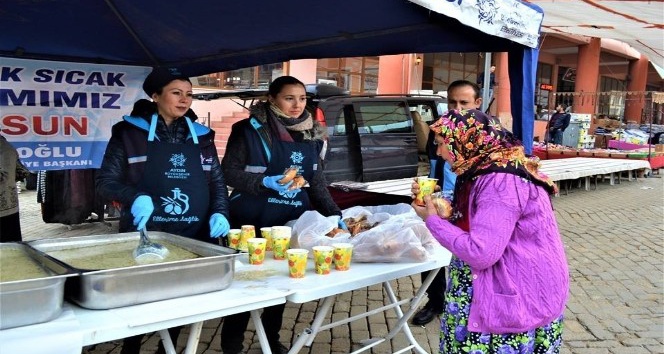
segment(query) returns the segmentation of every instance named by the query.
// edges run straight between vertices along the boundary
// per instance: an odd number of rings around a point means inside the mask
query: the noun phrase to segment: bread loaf
[[[286,169],[283,174],[284,177],[277,182],[282,185],[286,184],[292,180],[296,177],[298,171],[298,167],[292,167]]]
[[[447,219],[451,217],[452,213],[452,208],[451,204],[447,199],[439,197],[432,197],[431,200],[436,209],[438,215],[443,218]]]

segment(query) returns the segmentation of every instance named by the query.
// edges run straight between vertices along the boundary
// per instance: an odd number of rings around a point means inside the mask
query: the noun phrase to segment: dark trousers
[[[140,353],[142,338],[143,340],[144,335],[138,335],[136,336],[128,337],[123,340],[123,345],[120,354],[138,354]],[[183,327],[175,327],[167,329],[168,331],[174,346],[175,346],[177,350],[177,343],[178,337],[180,332]],[[160,339],[157,350],[154,354],[164,354],[165,352],[162,341]]]
[[[250,315],[249,311],[224,317],[221,333],[221,348],[224,353],[238,353],[242,352],[243,348],[244,332],[246,331]],[[270,347],[276,345],[279,341],[279,332],[282,326],[283,314],[285,308],[285,304],[281,304],[265,308],[261,318]]]
[[[434,278],[428,289],[427,288],[428,301],[425,307],[432,309],[438,313],[442,313],[445,307],[446,276],[446,267],[443,267],[437,274]],[[429,271],[421,273],[421,278],[423,282],[430,272]]]
[[[19,213],[17,212],[0,218],[0,242],[17,242],[22,241],[22,238]]]

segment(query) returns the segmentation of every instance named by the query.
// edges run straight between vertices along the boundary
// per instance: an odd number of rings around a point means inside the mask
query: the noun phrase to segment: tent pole
[[[482,79],[482,103],[481,110],[486,113],[491,98],[489,94],[490,90],[490,71],[492,56],[492,52],[486,52],[485,55],[484,71],[483,72],[484,77]]]

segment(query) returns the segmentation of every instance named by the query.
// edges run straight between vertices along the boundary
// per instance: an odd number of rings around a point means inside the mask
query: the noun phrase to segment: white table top
[[[295,279],[289,277],[287,260],[275,260],[271,258],[272,254],[268,252],[264,265],[248,265],[248,257],[239,257],[242,266],[236,265],[236,273],[240,274],[244,272],[261,272],[269,275],[260,280],[246,281],[234,280],[234,284],[254,289],[280,289],[288,292],[287,300],[296,303],[302,303],[307,302],[373,285],[445,266],[449,264],[451,257],[451,252],[436,244],[434,253],[429,261],[418,263],[364,263],[352,262],[349,271],[337,271],[333,269],[330,274],[320,275],[315,273],[313,259],[308,259],[306,274],[304,278]]]
[[[69,343],[78,343],[75,352],[80,352],[82,346],[100,343],[177,326],[189,324],[284,303],[289,292],[279,288],[266,288],[257,293],[249,285],[232,282],[230,288],[220,291],[106,310],[90,310],[66,302],[61,317],[47,323],[21,327],[0,331],[0,353],[9,348],[24,348],[21,352],[40,353],[47,353],[54,348],[54,341],[43,351],[38,349],[39,343],[35,338],[64,338]],[[55,324],[57,328],[54,333]]]
[[[338,294],[448,265],[451,258],[450,252],[437,245],[432,259],[421,263],[353,263],[348,271],[333,271],[328,275],[317,275],[314,271],[313,259],[309,259],[305,278],[293,279],[288,276],[287,260],[272,260],[269,252],[265,264],[258,266],[248,265],[248,257],[238,257],[236,264],[236,277],[229,288],[220,291],[106,310],[90,310],[65,302],[62,316],[50,322],[0,331],[2,353],[9,348],[21,348],[32,353],[48,353],[53,347],[53,341],[42,349],[36,349],[42,341],[35,341],[35,338],[60,338],[73,345],[69,352],[80,352],[80,347],[174,327],[226,316],[232,314],[254,310],[291,301],[299,304]],[[268,275],[261,277],[247,277],[256,272]]]
[[[642,169],[650,169],[649,161],[643,160],[577,157],[572,158],[545,160],[541,161],[540,171],[548,176],[554,181],[575,179],[589,176]],[[403,179],[386,180],[373,182],[337,182],[330,184],[333,186],[346,189],[402,196],[411,196],[411,188],[414,178],[405,178]]]
[[[604,158],[575,157],[576,158],[570,158],[546,160],[542,160],[540,171],[546,174],[554,181],[575,179],[589,176],[642,169],[650,169],[649,161],[643,160],[618,159]]]

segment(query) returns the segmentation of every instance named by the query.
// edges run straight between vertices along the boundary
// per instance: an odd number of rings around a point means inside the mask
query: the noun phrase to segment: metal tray
[[[65,285],[65,297],[83,307],[91,309],[105,309],[121,307],[226,289],[231,284],[234,273],[234,262],[237,252],[228,248],[188,238],[162,232],[149,232],[151,240],[158,242],[165,241],[201,256],[200,258],[177,261],[102,270],[79,269],[68,265],[65,261],[57,259],[72,270],[79,273],[78,277],[68,279]],[[135,240],[138,246],[139,232],[96,235],[78,237],[47,239],[29,242],[28,244],[40,252],[44,258],[53,258],[48,253],[58,250],[85,247],[93,247],[116,242]]]
[[[70,272],[62,265],[47,259],[41,259],[34,250],[22,243],[0,243],[0,249],[17,250],[24,252],[25,256],[41,266],[49,275],[39,278],[4,282],[0,283],[0,330],[46,322],[58,317],[62,310],[65,278],[77,275]]]

